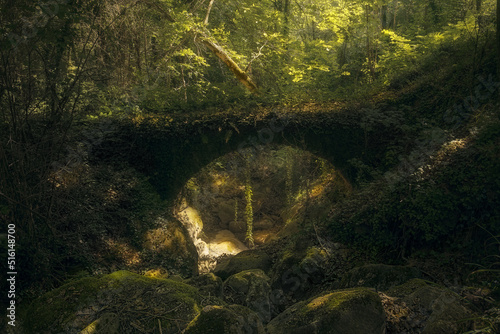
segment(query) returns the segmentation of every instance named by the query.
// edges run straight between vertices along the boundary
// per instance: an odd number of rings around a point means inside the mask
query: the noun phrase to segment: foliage
[[[498,223],[500,216],[498,208],[500,184],[498,182],[500,172],[496,163],[498,137],[492,130],[498,128],[498,123],[483,128],[477,138],[466,144],[462,141],[454,141],[444,144],[434,160],[421,161],[422,164],[429,164],[429,170],[412,173],[402,177],[395,183],[381,178],[365,186],[342,205],[338,207],[330,223],[331,231],[343,240],[351,242],[376,254],[407,254],[422,249],[442,250],[446,248],[456,251],[464,252],[477,259],[491,252],[490,247],[483,247],[478,241],[490,238],[479,225],[495,234],[499,234]]]
[[[366,102],[371,93],[401,89],[394,100],[401,105],[415,106],[421,115],[405,113],[407,124],[399,122],[399,114],[387,115],[367,112],[365,129],[368,136],[372,126],[384,126],[396,136],[405,137],[419,132],[417,122],[443,123],[442,108],[451,107],[456,99],[473,92],[475,77],[494,68],[491,38],[495,28],[495,1],[431,0],[418,1],[316,0],[280,1],[216,0],[209,14],[204,0],[178,1],[73,0],[49,2],[20,0],[0,2],[0,218],[16,225],[23,243],[20,249],[28,280],[56,275],[75,263],[90,263],[92,259],[79,257],[80,239],[102,241],[105,236],[116,235],[133,239],[141,235],[139,220],[146,220],[149,203],[154,207],[158,200],[141,176],[121,165],[95,163],[91,145],[77,137],[80,123],[84,131],[91,128],[88,122],[124,117],[141,121],[146,113],[162,114],[169,123],[169,113],[235,106],[245,109],[250,106],[281,103],[290,106],[306,101],[345,100]],[[485,127],[480,138],[453,161],[454,171],[444,168],[421,180],[400,183],[382,196],[366,188],[356,204],[362,208],[357,212],[349,207],[340,211],[332,223],[343,237],[364,241],[378,249],[399,245],[406,249],[424,246],[466,230],[476,236],[475,222],[496,233],[497,212],[493,204],[498,200],[498,169],[495,165],[496,130]],[[260,95],[249,94],[222,61],[202,41],[214,42],[260,86]],[[392,141],[381,163],[385,169],[394,166],[405,152],[409,139]],[[379,177],[381,172],[359,161],[351,161],[362,182]],[[252,244],[252,189],[248,178],[246,186],[248,239]],[[293,193],[291,178],[287,173],[286,196]],[[353,235],[355,229],[370,231],[373,235]],[[472,238],[454,247],[470,246]],[[474,169],[468,169],[467,162],[480,164]],[[448,66],[439,66],[451,58],[453,63]],[[369,121],[371,116],[380,118],[378,123]],[[352,218],[354,225],[345,223]]]

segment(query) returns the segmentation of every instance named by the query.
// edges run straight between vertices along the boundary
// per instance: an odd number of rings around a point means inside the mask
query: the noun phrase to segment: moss
[[[123,319],[120,330],[127,330],[123,327],[131,326],[132,319],[136,327],[151,331],[156,325],[153,320],[144,321],[138,324],[136,319],[145,312],[160,320],[165,333],[169,333],[169,329],[176,329],[180,325],[186,325],[199,311],[198,303],[199,297],[197,289],[185,284],[167,279],[147,277],[126,271],[119,271],[98,278],[91,277],[73,281],[40,297],[24,310],[23,319],[27,319],[24,325],[26,332],[33,333],[65,332],[80,331],[87,327],[102,316],[101,311],[105,309],[107,313],[114,313],[118,318]]]
[[[418,317],[422,319],[424,327],[422,333],[428,334],[447,333],[460,333],[465,332],[471,329],[473,314],[466,306],[467,305],[459,295],[439,285],[420,279],[413,279],[401,285],[388,290],[386,294],[392,297],[398,297],[404,304],[408,306],[413,318]]]
[[[243,251],[232,257],[218,264],[214,271],[216,275],[220,277],[224,280],[230,276],[245,270],[254,269],[260,269],[266,272],[270,270],[271,264],[271,259],[265,252],[258,250],[246,250],[248,251]]]
[[[402,297],[407,296],[411,294],[420,288],[433,285],[433,283],[422,279],[415,278],[410,280],[405,283],[398,286],[393,287],[386,291],[386,294],[393,297]]]
[[[39,298],[35,301],[25,310],[21,311],[23,319],[28,319],[24,324],[27,331],[35,333],[52,328],[52,332],[58,332],[63,329],[60,327],[51,327],[56,323],[59,317],[59,322],[69,322],[74,319],[76,310],[82,306],[85,305],[95,298],[94,294],[99,288],[101,284],[100,280],[92,277],[86,277],[55,289]]]
[[[167,279],[169,276],[168,272],[163,268],[157,268],[155,269],[151,269],[147,271],[144,275],[144,276],[152,278],[158,278]]]
[[[214,296],[222,299],[223,292],[222,294],[222,287],[223,283],[221,278],[217,276],[212,273],[208,273],[202,275],[196,276],[186,281],[187,284],[194,286],[198,288],[200,293],[204,295],[210,296]]]
[[[364,266],[355,268],[346,273],[341,282],[341,287],[344,288],[360,287],[361,286],[374,288],[383,291],[388,289],[394,286],[399,285],[413,278],[421,277],[421,274],[419,270],[415,268],[406,266],[394,266],[382,264],[370,264]]]
[[[242,333],[242,329],[246,333],[264,334],[264,328],[257,315],[247,308],[239,305],[233,305],[225,307],[221,306],[210,305],[203,308],[200,314],[194,319],[191,322],[185,330],[184,334],[218,334],[222,333],[229,334],[237,334]]]
[[[346,334],[353,333],[383,333],[385,326],[385,318],[380,299],[377,293],[365,288],[358,288],[327,293],[296,304],[286,310],[270,322],[267,328],[269,334],[287,333],[291,332],[296,333],[329,333],[333,334],[338,333]]]
[[[262,321],[265,323],[269,322],[271,318],[271,303],[270,299],[271,289],[269,283],[269,278],[261,269],[253,269],[241,272],[231,276],[224,282],[224,296],[226,301],[246,306],[257,313]]]
[[[119,327],[120,323],[119,319],[116,314],[110,313],[105,313],[98,319],[93,322],[82,331],[81,330],[80,334],[119,334]]]

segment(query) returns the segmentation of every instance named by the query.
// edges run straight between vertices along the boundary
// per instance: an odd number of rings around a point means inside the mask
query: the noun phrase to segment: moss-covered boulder
[[[274,266],[271,275],[271,285],[274,291],[282,291],[285,297],[282,301],[287,299],[291,301],[296,300],[304,300],[319,293],[321,288],[321,284],[325,276],[328,260],[328,254],[323,250],[315,246],[302,249],[297,247],[285,249],[280,255],[279,259]],[[288,307],[292,303],[285,302],[282,306]]]
[[[401,285],[391,288],[382,295],[384,306],[388,321],[388,328],[395,332],[410,329],[414,332],[426,334],[451,333],[460,333],[465,332],[471,329],[473,314],[468,308],[462,297],[450,290],[433,283],[418,279],[413,279]]]
[[[157,227],[148,231],[144,236],[142,257],[151,265],[159,267],[168,268],[174,272],[180,273],[184,276],[189,277],[198,273],[198,253],[186,229],[178,220],[174,219],[167,220],[160,217],[157,223]]]
[[[340,284],[340,288],[369,287],[373,288],[379,291],[383,291],[395,286],[402,284],[413,278],[420,278],[421,274],[419,270],[413,267],[405,266],[394,266],[382,264],[371,264],[354,268],[345,274],[342,279]]]
[[[112,313],[104,313],[103,315],[93,322],[83,330],[79,334],[120,334],[119,328],[120,326],[120,319],[116,314]]]
[[[203,308],[199,315],[193,320],[191,322],[183,333],[184,334],[239,334],[243,333],[250,334],[264,334],[265,332],[262,323],[257,315],[249,309],[240,305],[221,306],[211,305]]]
[[[260,269],[267,273],[271,267],[272,263],[271,257],[264,252],[260,250],[247,250],[239,253],[233,257],[227,258],[218,263],[214,271],[215,274],[220,277],[224,280],[230,276],[238,273],[245,270],[256,269]]]
[[[210,296],[214,296],[218,298],[222,298],[223,294],[223,283],[221,278],[217,276],[212,273],[203,274],[198,276],[193,277],[187,280],[186,283],[199,289],[200,294]]]
[[[271,289],[269,283],[270,279],[261,269],[252,269],[230,276],[224,283],[224,297],[225,301],[246,306],[257,313],[263,322],[266,323],[270,321],[271,317],[271,306],[270,297]]]
[[[161,327],[164,334],[177,332],[188,324],[200,312],[199,301],[200,296],[197,289],[185,284],[166,279],[147,277],[126,271],[119,271],[99,278],[89,277],[73,281],[43,295],[22,311],[20,318],[24,321],[22,325],[25,333],[78,333],[82,332],[103,333],[122,333],[155,332]]]
[[[327,293],[293,305],[275,318],[267,325],[267,332],[270,334],[286,334],[290,333],[299,334],[372,334],[385,333],[385,317],[380,298],[377,293],[365,288],[358,288],[356,289],[344,290]]]

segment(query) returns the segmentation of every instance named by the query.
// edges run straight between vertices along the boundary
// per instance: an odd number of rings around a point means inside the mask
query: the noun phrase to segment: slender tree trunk
[[[482,0],[476,0],[476,6],[477,18],[477,22],[478,30],[481,31],[482,21],[482,16],[481,12],[482,8]]]
[[[290,7],[290,0],[284,0],[284,6],[283,10],[284,16],[284,35],[287,36],[289,35],[289,25]]]
[[[497,27],[496,35],[497,43],[497,78],[500,78],[500,0],[497,0],[497,23],[496,21]]]
[[[370,24],[370,6],[366,5],[365,9],[366,13],[366,45],[367,61],[369,73],[370,82],[373,82],[375,78],[375,66],[374,62],[375,62],[373,49],[371,37]]]
[[[208,7],[206,16],[204,22],[205,25],[208,25],[209,16],[214,2],[214,0],[210,0]]]
[[[393,24],[393,29],[396,29],[397,17],[398,4],[398,0],[394,0],[394,7]]]
[[[387,13],[388,7],[387,5],[383,5],[381,9],[381,23],[382,29],[386,29],[387,27]]]

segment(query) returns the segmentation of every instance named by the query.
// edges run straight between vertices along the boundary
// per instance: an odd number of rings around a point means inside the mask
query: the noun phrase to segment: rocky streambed
[[[100,333],[105,334],[120,333],[270,333],[343,333],[465,333],[486,325],[477,315],[486,308],[487,292],[465,288],[447,288],[425,279],[425,275],[413,267],[372,264],[355,267],[334,277],[335,267],[349,260],[349,251],[340,245],[329,249],[314,246],[293,252],[281,251],[278,258],[271,246],[241,252],[220,262],[212,272],[184,278],[179,275],[170,275],[164,270],[152,270],[142,275],[126,271],[119,271],[100,276],[86,277],[71,281],[39,298],[23,310],[21,327],[16,328],[19,333]]]

